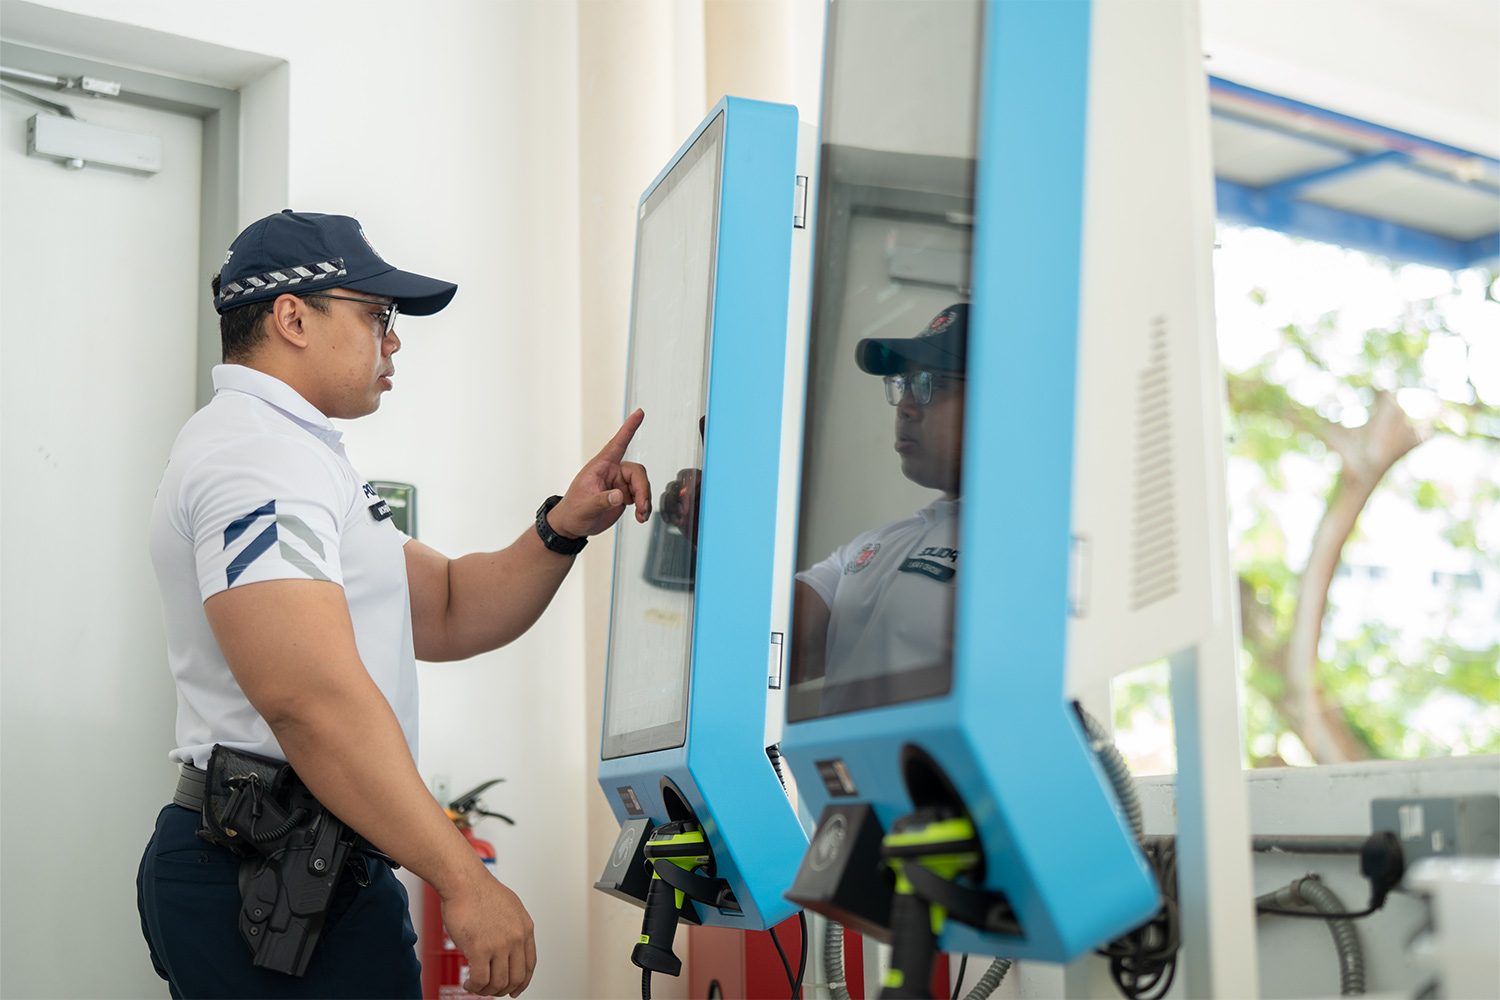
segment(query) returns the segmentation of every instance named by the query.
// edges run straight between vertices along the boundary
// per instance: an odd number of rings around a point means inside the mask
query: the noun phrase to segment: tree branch
[[[1343,464],[1316,532],[1307,566],[1302,574],[1292,630],[1288,640],[1286,666],[1289,720],[1313,757],[1321,763],[1367,758],[1368,750],[1338,712],[1326,705],[1316,679],[1317,653],[1330,587],[1345,545],[1376,486],[1396,462],[1424,441],[1425,436],[1403,411],[1391,393],[1377,392],[1369,421],[1357,429],[1340,428],[1344,435]]]

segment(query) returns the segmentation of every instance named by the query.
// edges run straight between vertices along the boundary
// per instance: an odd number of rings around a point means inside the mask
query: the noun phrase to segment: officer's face
[[[896,408],[895,449],[900,456],[902,474],[922,487],[941,490],[948,499],[957,498],[959,490],[964,408],[964,383],[960,373],[934,373],[931,400],[924,405],[918,403],[908,390]]]
[[[329,290],[333,294],[355,298],[361,301],[325,298],[319,300],[330,308],[327,315],[318,317],[320,364],[327,390],[325,397],[332,409],[323,411],[329,416],[346,419],[367,415],[378,409],[382,394],[391,389],[395,369],[392,356],[402,346],[394,331],[384,333],[383,312],[389,301],[378,296],[339,288]]]

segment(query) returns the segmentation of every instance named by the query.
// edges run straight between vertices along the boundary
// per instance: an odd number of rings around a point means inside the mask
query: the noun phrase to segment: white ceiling
[[[1500,3],[1495,0],[1200,0],[1202,34],[1211,75],[1494,157],[1500,157]]]

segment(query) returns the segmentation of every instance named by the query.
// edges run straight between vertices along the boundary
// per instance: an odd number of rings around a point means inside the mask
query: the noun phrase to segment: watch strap
[[[562,500],[561,495],[553,495],[543,502],[536,512],[536,531],[544,545],[551,551],[565,555],[575,555],[584,548],[588,541],[587,537],[569,538],[560,535],[552,529],[547,519],[548,512]]]

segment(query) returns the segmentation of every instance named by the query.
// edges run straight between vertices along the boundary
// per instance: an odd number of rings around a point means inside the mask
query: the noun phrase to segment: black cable
[[[792,992],[792,1000],[800,1000],[802,992],[802,986],[806,969],[808,953],[808,926],[805,911],[798,911],[799,922],[801,937],[801,952],[798,971]]]
[[[308,816],[308,812],[305,808],[297,807],[285,821],[269,831],[259,832],[255,829],[255,821],[253,817],[248,834],[251,839],[257,843],[262,843],[279,839],[285,836]]]
[[[651,1000],[650,982],[651,978],[651,969],[642,969],[642,985],[641,989],[642,995],[642,1000]]]
[[[959,1000],[962,984],[966,969],[968,955],[965,953],[961,959],[957,977],[953,988],[951,1000]]]
[[[1370,915],[1382,908],[1389,892],[1400,884],[1406,866],[1399,839],[1391,831],[1377,831],[1365,839],[1360,851],[1360,872],[1370,883],[1371,893],[1369,906],[1362,911],[1334,912],[1293,910],[1257,904],[1256,912],[1284,916],[1329,920],[1342,919],[1359,919]]]
[[[1120,992],[1130,1000],[1160,1000],[1170,988],[1175,977],[1176,959],[1180,938],[1177,903],[1175,844],[1164,839],[1146,842],[1146,856],[1154,871],[1161,891],[1162,905],[1150,920],[1100,949],[1100,953],[1110,959],[1111,976]]]
[[[796,998],[797,983],[791,969],[789,961],[774,928],[770,927],[769,932],[772,940],[780,957],[789,985],[792,989],[793,1000]]]

